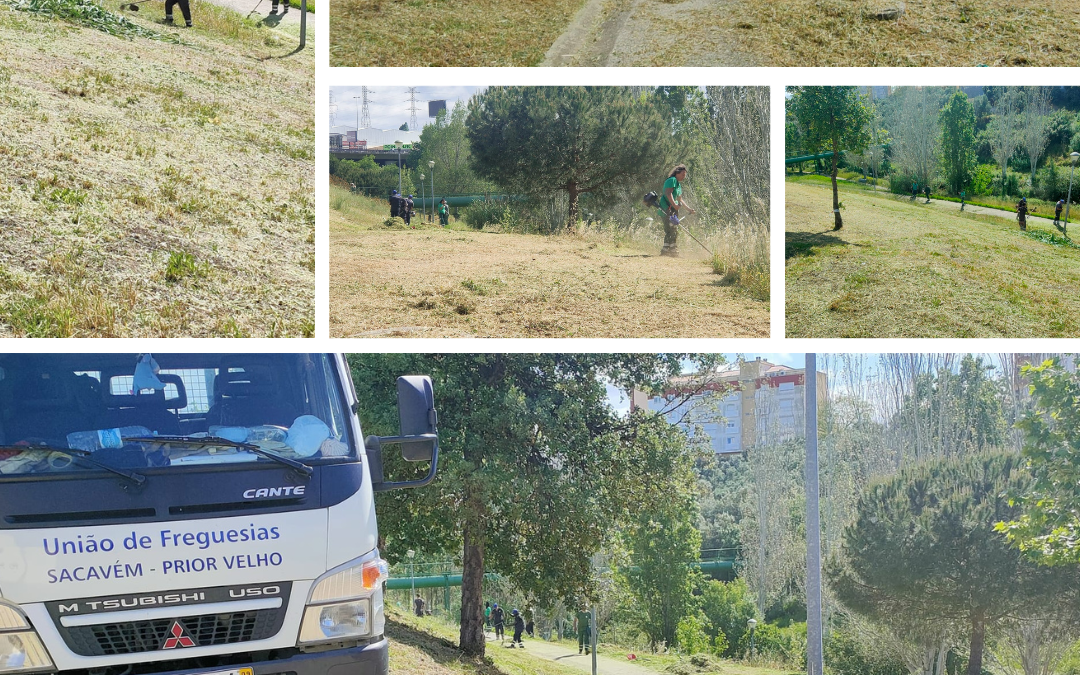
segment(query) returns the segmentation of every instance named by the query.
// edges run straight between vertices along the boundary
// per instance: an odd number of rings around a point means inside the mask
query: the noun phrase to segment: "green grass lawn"
[[[849,185],[840,185],[845,228],[832,232],[831,195],[827,185],[795,180],[786,182],[786,337],[1073,337],[1080,331],[1080,300],[1076,293],[1080,279],[1080,248],[1056,235],[1053,226],[1029,219],[1029,232],[1021,233],[1013,220],[949,211]]]

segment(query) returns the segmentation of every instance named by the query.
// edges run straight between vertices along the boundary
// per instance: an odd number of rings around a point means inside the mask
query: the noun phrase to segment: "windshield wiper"
[[[203,437],[175,436],[151,436],[147,437],[123,437],[123,442],[137,442],[179,444],[200,447],[216,446],[233,448],[249,452],[267,458],[291,468],[306,477],[311,476],[313,472],[312,467],[299,461],[284,457],[263,449],[253,444],[233,441],[225,438],[209,436]]]
[[[46,452],[56,452],[70,457],[75,461],[81,462],[123,477],[138,486],[142,486],[146,479],[143,475],[108,465],[91,457],[92,453],[84,450],[64,448],[41,444],[43,445],[10,445],[0,446],[0,450],[18,451],[36,450]]]

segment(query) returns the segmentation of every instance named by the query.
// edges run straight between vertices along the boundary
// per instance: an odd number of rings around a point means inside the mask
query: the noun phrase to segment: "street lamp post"
[[[754,636],[755,630],[757,623],[756,619],[750,618],[747,623],[749,629],[750,635],[750,658],[752,663],[754,655],[755,644],[754,640]]]
[[[433,210],[432,217],[434,214],[434,169],[435,163],[433,160],[429,160],[428,165],[431,172],[431,185],[432,183],[431,193],[433,201]]]
[[[405,553],[409,559],[411,590],[409,601],[410,606],[413,602],[415,597],[415,581],[413,567],[413,560],[415,556],[415,550],[410,549]]]
[[[394,140],[394,147],[397,148],[397,193],[402,194],[402,146],[404,145],[401,140]]]
[[[1070,179],[1068,192],[1066,201],[1065,220],[1063,226],[1067,235],[1067,229],[1069,214],[1069,209],[1071,201],[1071,191],[1074,173],[1078,158],[1080,158],[1080,152],[1074,152],[1070,155],[1072,158],[1072,166],[1070,170]]]
[[[421,181],[421,195],[422,215],[422,219],[427,215],[425,202],[424,201],[424,184],[425,176],[422,172],[419,176]]]

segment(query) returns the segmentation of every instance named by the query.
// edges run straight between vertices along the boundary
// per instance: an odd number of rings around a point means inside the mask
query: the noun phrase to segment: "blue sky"
[[[407,84],[403,86],[391,86],[369,87],[369,109],[373,127],[381,129],[396,129],[409,120]],[[427,116],[428,109],[427,100],[447,100],[447,108],[452,108],[456,100],[466,104],[472,95],[486,87],[452,86],[417,86],[417,122],[420,127],[433,120]],[[337,105],[336,125],[356,126],[360,100],[352,98],[361,96],[361,86],[334,86],[330,88]]]

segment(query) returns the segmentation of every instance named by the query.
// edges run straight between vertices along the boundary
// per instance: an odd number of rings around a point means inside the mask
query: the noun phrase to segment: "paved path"
[[[585,672],[591,672],[592,662],[592,655],[579,655],[576,650],[568,648],[561,644],[549,642],[539,639],[530,639],[526,637],[524,642],[526,651],[533,655],[565,665],[577,668]],[[597,674],[602,675],[658,675],[657,671],[652,670],[625,660],[621,660],[603,655],[597,655]],[[495,639],[494,633],[486,633],[489,648],[503,648]],[[509,638],[505,644],[510,643]]]
[[[286,11],[280,4],[277,14],[272,13],[272,0],[207,0],[215,4],[233,9],[247,18],[258,20],[268,26],[278,28],[298,37],[301,13],[300,9],[300,0],[291,0],[291,7]],[[314,13],[309,13],[307,17],[307,40],[311,42],[314,38]]]

